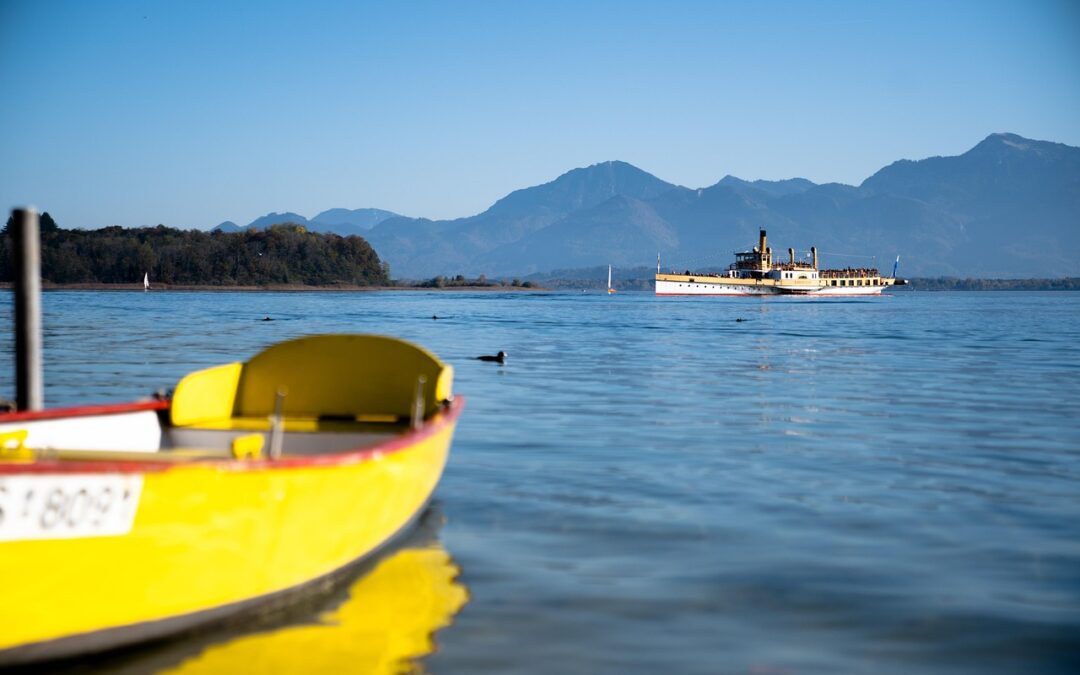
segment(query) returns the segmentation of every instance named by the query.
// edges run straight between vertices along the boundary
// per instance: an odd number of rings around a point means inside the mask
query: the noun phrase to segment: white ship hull
[[[710,280],[698,279],[679,281],[673,281],[657,279],[655,291],[656,296],[692,296],[696,295],[715,296],[772,296],[789,295],[825,297],[872,296],[880,295],[885,286],[852,286],[848,287],[830,286],[813,286],[785,287],[780,285],[770,284],[725,283],[721,280]]]

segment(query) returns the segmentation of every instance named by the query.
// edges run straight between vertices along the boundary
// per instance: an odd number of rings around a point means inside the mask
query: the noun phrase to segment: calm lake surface
[[[445,608],[433,641],[396,666],[440,673],[1080,673],[1080,292],[899,293],[874,299],[656,298],[650,294],[442,292],[316,293],[51,292],[44,294],[46,404],[123,401],[170,387],[189,370],[248,357],[271,342],[316,332],[377,332],[417,341],[456,367],[456,391],[468,401],[436,500],[435,555],[412,561],[458,595]],[[127,670],[208,671],[236,638],[222,636],[189,646],[183,658],[151,653],[124,662]],[[365,647],[363,633],[328,634],[325,647],[279,647],[281,655],[308,650],[304,663],[315,669],[321,650]],[[0,357],[13,364],[10,292],[0,310]],[[13,365],[0,369],[0,395],[13,396]],[[470,358],[500,350],[510,353],[504,366]],[[287,628],[276,627],[245,638],[266,645]],[[293,670],[288,658],[258,647],[264,658]],[[372,600],[352,595],[359,615]]]

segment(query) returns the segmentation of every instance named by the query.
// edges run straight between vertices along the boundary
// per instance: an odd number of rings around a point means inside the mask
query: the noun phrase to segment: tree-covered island
[[[146,273],[153,283],[167,285],[242,286],[294,285],[301,286],[384,286],[390,284],[389,269],[363,237],[307,232],[303,226],[287,223],[272,226],[266,229],[229,233],[219,231],[181,230],[164,226],[137,228],[107,227],[97,230],[61,229],[46,211],[40,218],[42,281],[54,284],[139,284]],[[13,278],[11,238],[8,232],[12,222],[10,218],[0,237],[0,282],[10,282]]]

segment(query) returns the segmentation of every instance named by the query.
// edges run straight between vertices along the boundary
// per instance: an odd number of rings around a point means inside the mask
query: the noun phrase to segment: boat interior
[[[367,449],[423,425],[450,403],[453,369],[422,348],[393,338],[367,335],[323,335],[296,339],[273,346],[244,363],[231,363],[194,372],[180,380],[169,402],[138,404],[96,415],[92,409],[63,416],[0,423],[0,455],[70,460],[196,461],[200,459],[251,459],[332,454]]]

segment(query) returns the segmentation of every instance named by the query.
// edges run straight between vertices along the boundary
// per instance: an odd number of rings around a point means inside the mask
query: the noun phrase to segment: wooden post
[[[15,306],[16,404],[19,411],[34,411],[43,409],[41,292],[39,220],[37,212],[31,208],[13,210],[14,275]]]

